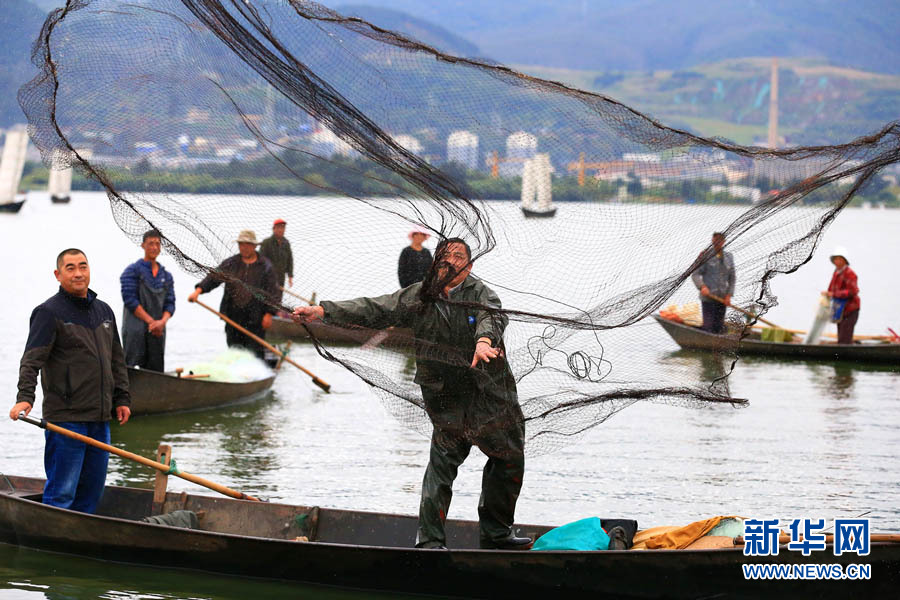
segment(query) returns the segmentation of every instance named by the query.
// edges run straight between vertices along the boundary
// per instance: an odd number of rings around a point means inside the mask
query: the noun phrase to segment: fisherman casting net
[[[662,307],[698,301],[691,274],[712,255],[711,232],[723,231],[738,274],[732,303],[762,314],[776,302],[768,284],[774,274],[792,272],[811,257],[822,230],[878,170],[898,160],[898,125],[843,145],[779,150],[740,146],[670,128],[610,98],[530,77],[488,62],[457,57],[313,3],[192,0],[73,0],[49,17],[33,56],[42,73],[18,95],[45,161],[57,167],[71,164],[107,192],[118,226],[135,241],[150,226],[162,231],[165,250],[200,277],[234,252],[239,230],[267,231],[276,216],[288,219],[295,260],[295,290],[328,299],[380,296],[397,290],[396,258],[408,230],[420,224],[438,238],[461,237],[471,246],[475,274],[499,295],[503,306],[470,306],[472,313],[509,318],[504,344],[525,416],[529,452],[550,450],[639,400],[691,406],[736,405],[726,386],[738,338],[747,331],[743,316],[729,312],[729,340],[703,374],[684,362],[648,359],[647,346],[669,343],[648,316]],[[319,352],[371,383],[394,417],[430,432],[410,349],[459,370],[472,356],[398,330],[400,346],[318,344]],[[562,204],[556,218],[525,218],[517,202],[490,201],[525,187],[532,212],[546,211],[550,183],[578,202]],[[421,303],[435,302],[443,280],[421,294]],[[741,197],[750,187],[763,190],[762,198]],[[285,295],[282,308],[289,311],[297,301]]]

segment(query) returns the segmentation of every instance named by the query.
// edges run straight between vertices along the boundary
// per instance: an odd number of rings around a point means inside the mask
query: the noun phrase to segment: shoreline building
[[[328,158],[335,155],[346,156],[352,156],[355,152],[353,148],[346,142],[329,129],[322,127],[313,132],[308,138],[312,153]]]
[[[401,134],[392,137],[394,141],[408,151],[421,157],[425,148],[418,139],[408,134]]]
[[[451,133],[447,139],[447,162],[454,162],[464,166],[468,169],[473,170],[478,168],[478,150],[479,140],[478,136],[471,132],[463,130],[459,130]]]
[[[504,177],[513,177],[522,175],[525,161],[529,159],[534,158],[537,153],[538,140],[535,136],[524,131],[516,131],[506,138],[506,157],[501,162],[499,169],[500,175]]]

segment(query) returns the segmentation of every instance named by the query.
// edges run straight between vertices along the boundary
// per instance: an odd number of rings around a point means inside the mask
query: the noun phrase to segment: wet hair
[[[444,252],[449,245],[454,243],[463,245],[466,251],[467,257],[471,262],[471,250],[468,244],[462,238],[454,237],[452,238],[446,238],[440,241],[436,247],[434,256],[437,257],[443,252]]]
[[[155,229],[151,229],[144,233],[142,239],[142,243],[144,242],[149,238],[155,238],[162,239],[162,235],[159,231]]]
[[[87,258],[85,253],[81,250],[76,248],[67,248],[59,253],[56,260],[56,266],[58,270],[61,267],[64,256],[68,255],[72,255],[81,254]]]

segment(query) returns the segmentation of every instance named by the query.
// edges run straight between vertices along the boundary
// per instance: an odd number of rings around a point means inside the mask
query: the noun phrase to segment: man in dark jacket
[[[278,290],[273,269],[268,259],[258,254],[256,250],[258,243],[254,232],[250,230],[240,231],[237,241],[240,253],[224,260],[215,272],[211,273],[198,284],[188,299],[189,303],[196,301],[201,293],[206,293],[216,288],[225,280],[226,284],[220,307],[221,312],[258,337],[264,337],[266,329],[271,326],[272,318],[277,309]],[[244,347],[262,359],[264,355],[264,348],[255,341],[227,323],[225,327],[227,345]]]
[[[293,258],[290,242],[285,238],[286,223],[284,219],[279,218],[273,222],[273,235],[265,239],[260,246],[259,253],[270,261],[273,269],[276,283],[278,289],[276,297],[280,303],[282,296],[282,288],[285,284],[285,276],[287,276],[288,288],[293,287]]]
[[[735,288],[736,281],[734,261],[732,254],[723,250],[726,240],[723,233],[715,232],[712,237],[712,243],[714,255],[700,265],[692,275],[692,280],[700,292],[700,296],[703,319],[703,329],[709,332],[719,334],[725,333],[724,323],[726,314],[726,307],[730,304]],[[710,297],[715,295],[718,299]]]
[[[515,508],[524,473],[524,418],[518,402],[515,380],[503,354],[503,333],[507,323],[498,296],[479,279],[471,275],[471,253],[464,240],[452,238],[439,243],[435,253],[435,265],[425,280],[384,296],[298,307],[295,311],[296,318],[306,323],[318,318],[337,325],[356,325],[379,329],[391,326],[412,327],[416,340],[416,382],[421,387],[425,409],[433,425],[430,459],[423,481],[416,546],[422,548],[444,548],[446,544],[444,525],[458,468],[468,455],[472,445],[477,445],[489,458],[484,468],[479,513],[482,548],[528,549],[532,539],[515,537],[512,530]]]
[[[31,317],[29,335],[20,365],[17,401],[10,411],[10,418],[17,420],[20,413],[29,414],[34,404],[37,376],[40,371],[43,396],[43,419],[108,444],[110,440],[109,422],[114,416],[122,426],[130,418],[130,401],[127,370],[112,309],[89,288],[90,270],[85,254],[78,249],[66,249],[58,255],[55,275],[60,284],[59,292],[34,309]],[[47,480],[44,487],[43,502],[50,505],[88,513],[94,512],[104,489],[108,458],[108,453],[60,434],[46,430],[44,460]]]
[[[124,307],[122,335],[126,364],[160,372],[164,371],[164,360],[166,333],[166,324],[175,311],[174,277],[156,260],[161,250],[161,232],[151,229],[144,234],[141,246],[145,257],[127,266],[120,277],[121,291]]]

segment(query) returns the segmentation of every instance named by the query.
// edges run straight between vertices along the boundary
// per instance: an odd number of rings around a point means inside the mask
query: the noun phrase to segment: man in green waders
[[[161,233],[155,229],[144,233],[141,247],[144,251],[144,257],[126,267],[120,278],[122,296],[124,307],[122,334],[126,365],[160,372],[164,371],[166,324],[175,311],[174,281],[172,276],[157,260],[161,250]]]
[[[319,319],[341,326],[355,325],[378,329],[394,326],[413,328],[416,340],[416,382],[421,387],[425,408],[433,425],[429,463],[423,480],[416,548],[446,548],[444,525],[452,496],[452,485],[459,467],[475,444],[489,458],[484,468],[479,508],[481,547],[489,549],[529,549],[533,540],[513,534],[514,513],[524,474],[524,418],[518,402],[515,381],[503,353],[503,333],[508,320],[499,310],[502,304],[496,294],[479,279],[471,275],[471,250],[461,238],[442,240],[435,252],[435,263],[425,280],[388,295],[299,307],[294,312],[295,318],[303,323]]]

